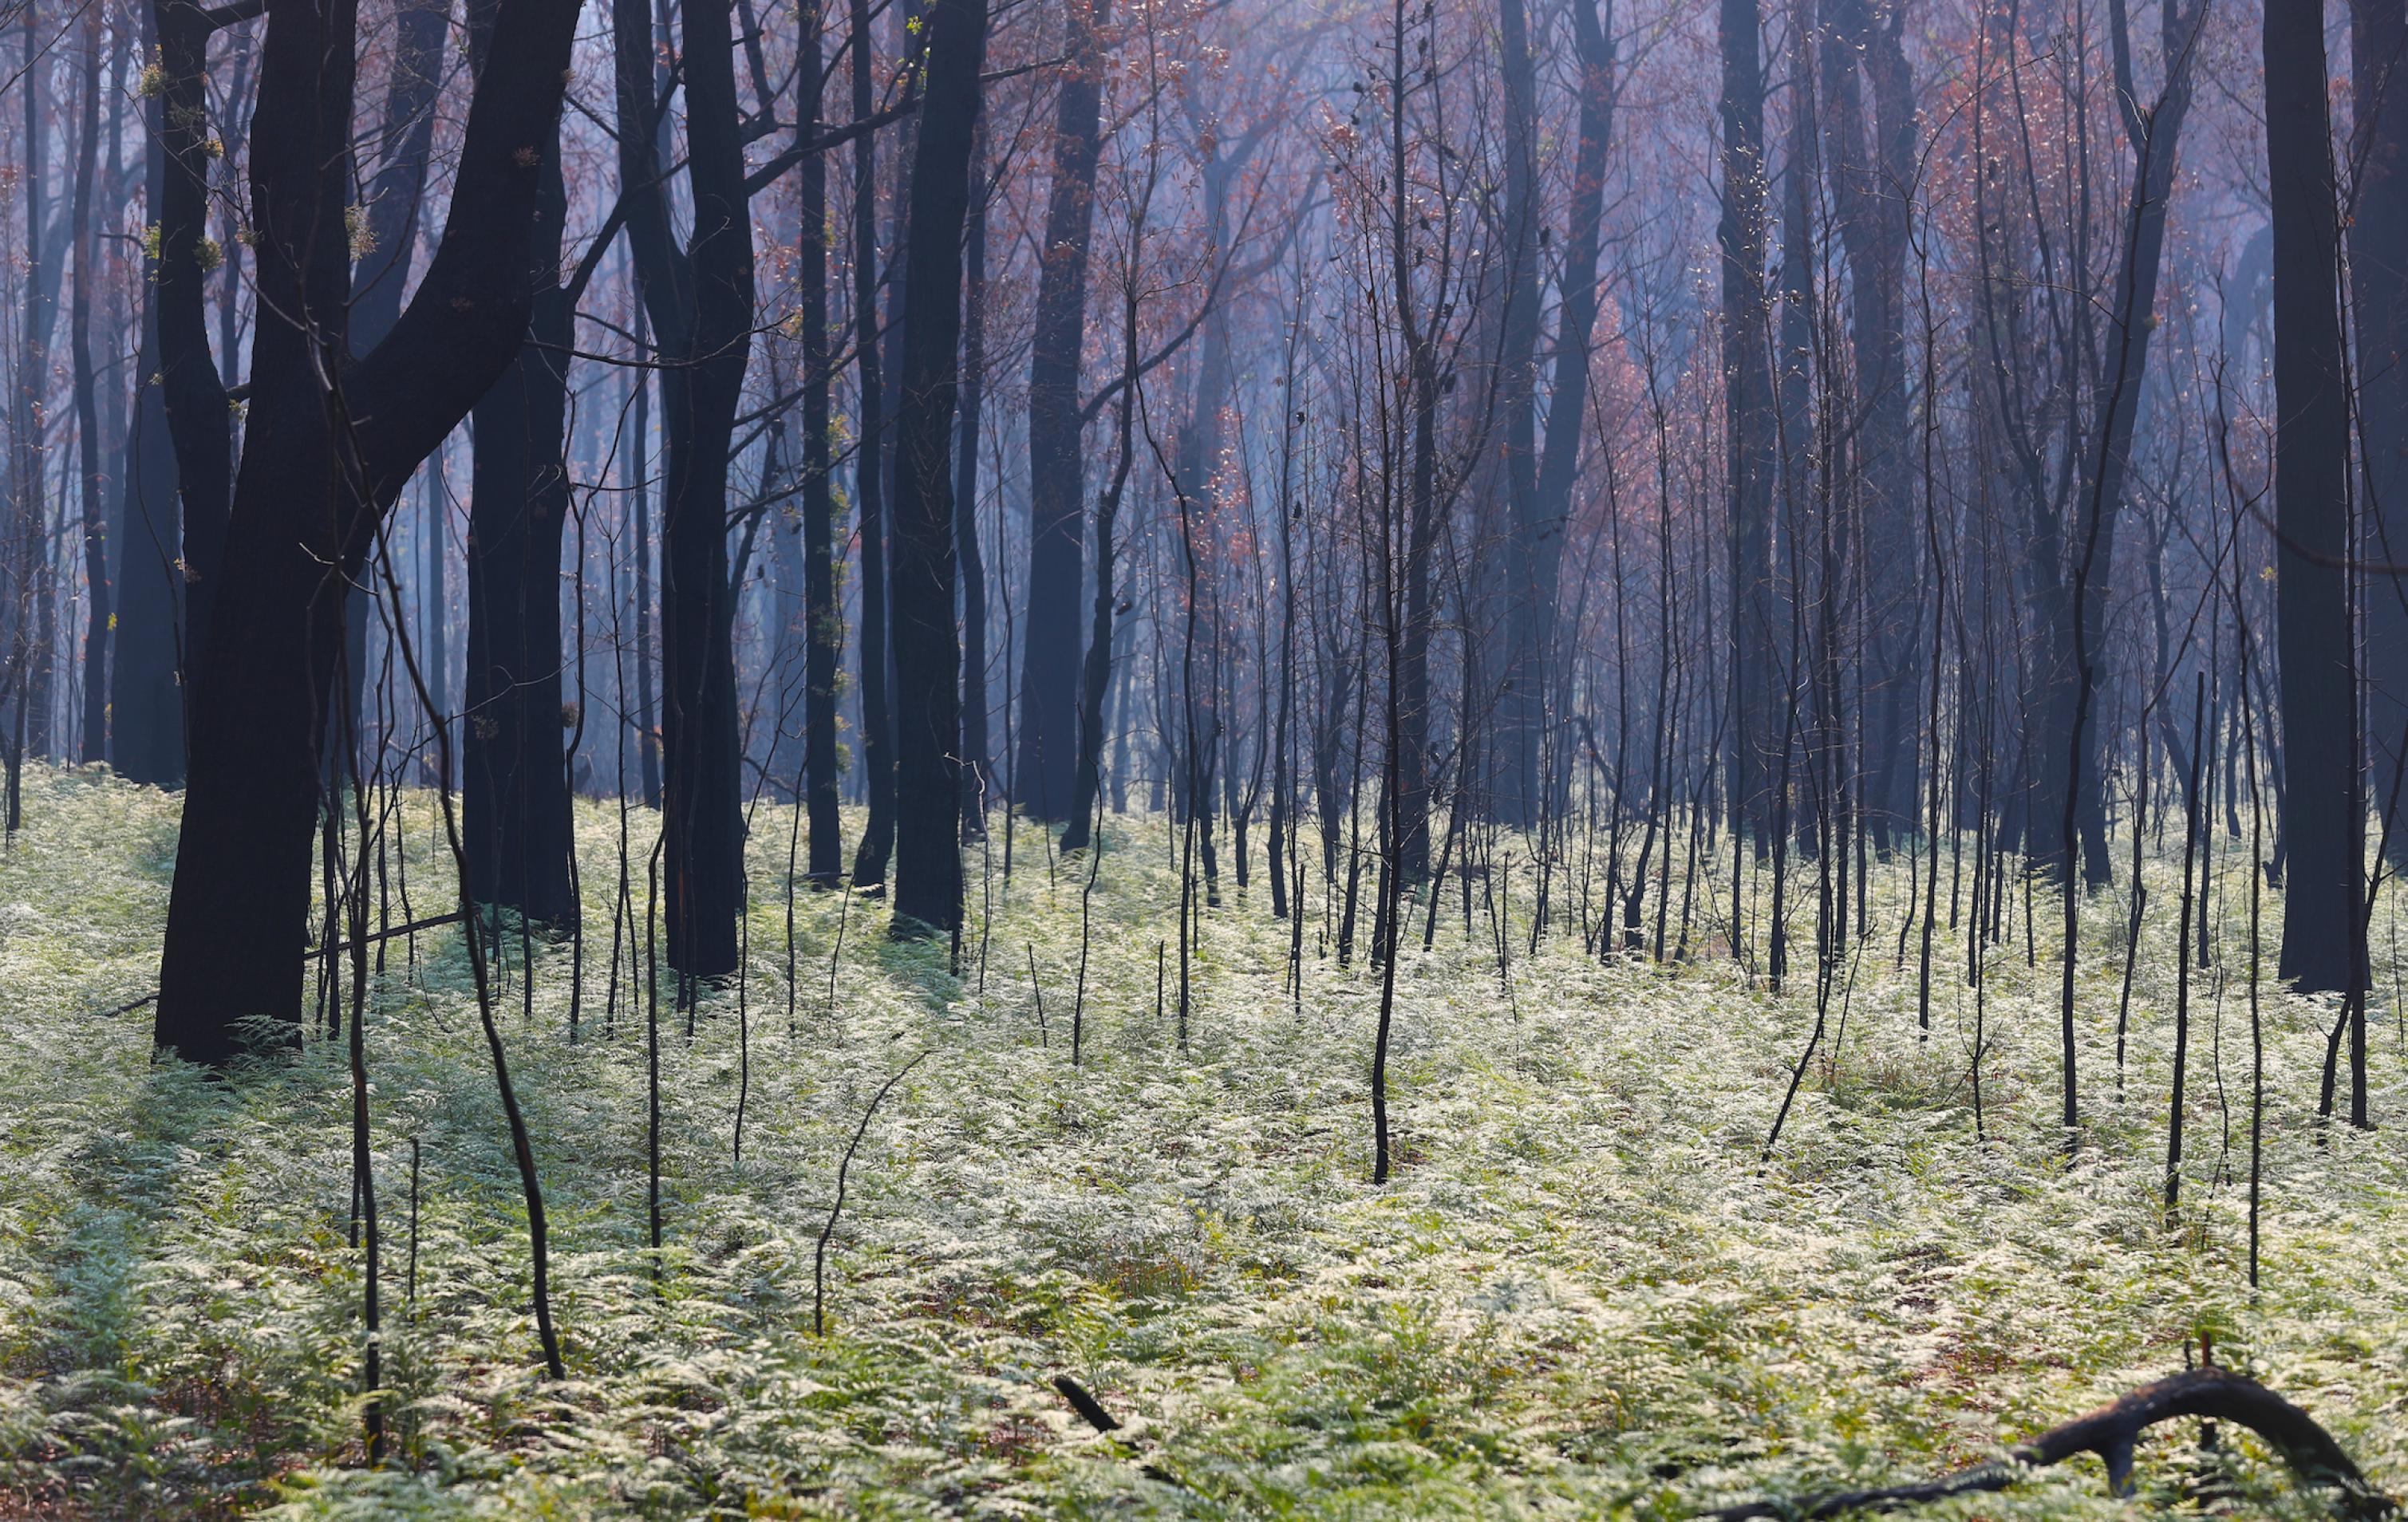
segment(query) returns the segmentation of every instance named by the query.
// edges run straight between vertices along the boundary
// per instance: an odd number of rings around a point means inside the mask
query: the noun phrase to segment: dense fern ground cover
[[[748,979],[661,1023],[664,1250],[648,1249],[643,1006],[607,989],[618,816],[584,815],[585,981],[571,1038],[569,946],[502,968],[499,1015],[542,1168],[569,1380],[539,1377],[521,1202],[457,928],[390,943],[366,1026],[382,1241],[388,1462],[369,1470],[360,1436],[362,1255],[351,1246],[349,1087],[342,1045],[322,1039],[228,1086],[150,1058],[147,1014],[102,1015],[148,990],[173,856],[175,800],[79,772],[30,775],[26,829],[0,858],[0,1515],[1676,1517],[1704,1506],[1948,1469],[2181,1365],[2200,1338],[2320,1417],[2382,1486],[2408,1491],[2408,1101],[2395,1003],[2378,1004],[2373,1133],[2321,1136],[2312,1113],[2329,1006],[2267,992],[2263,1288],[2245,1282],[2250,1058],[2244,864],[2220,838],[2209,970],[2194,984],[2188,1152],[2179,1217],[2162,1211],[2179,860],[2157,861],[2120,1099],[2114,1058],[2125,901],[2102,894],[2086,916],[2081,1030],[2086,1129],[2070,1168],[2057,1127],[2055,918],[1991,951],[1979,1139],[1962,939],[1943,929],[1929,1039],[1916,1029],[1914,960],[1894,966],[1907,864],[1878,876],[1875,938],[1851,958],[1771,1167],[1757,1154],[1816,1014],[1812,973],[1774,998],[1721,958],[1599,964],[1559,932],[1499,974],[1486,919],[1442,916],[1434,950],[1400,963],[1392,1084],[1401,1166],[1373,1188],[1367,1087],[1379,979],[1325,958],[1309,931],[1300,1005],[1283,989],[1286,937],[1256,889],[1204,913],[1185,1045],[1156,1003],[1156,952],[1177,923],[1177,881],[1160,820],[1114,822],[1094,893],[1078,1066],[1068,1051],[1081,946],[1082,880],[1025,831],[1009,887],[973,857],[974,921],[957,980],[941,947],[890,943],[877,904],[800,893],[788,991],[784,814],[757,815]],[[2139,1505],[2318,1515],[2251,1442],[2175,1424],[2143,1446]],[[2089,1459],[1932,1515],[2125,1516]],[[812,1268],[839,1160],[880,1085],[923,1051],[866,1130],[826,1259],[826,1335],[812,1334]],[[429,798],[405,812],[413,907],[439,913],[449,888]],[[1070,1373],[1127,1423],[1118,1443],[1091,1432],[1048,1383]],[[633,820],[638,909],[652,819]]]

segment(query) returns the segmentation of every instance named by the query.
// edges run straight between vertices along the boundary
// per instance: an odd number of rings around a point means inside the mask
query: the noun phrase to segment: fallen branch
[[[2169,1420],[2190,1415],[2225,1421],[2254,1431],[2282,1457],[2305,1486],[2335,1490],[2335,1512],[2349,1522],[2373,1522],[2401,1515],[2400,1504],[2370,1484],[2332,1437],[2308,1414],[2253,1380],[2219,1367],[2194,1369],[2153,1383],[2014,1449],[2008,1458],[1915,1485],[1847,1492],[1797,1501],[1758,1501],[1699,1515],[1718,1521],[1831,1518],[1854,1512],[1887,1512],[1966,1493],[2003,1491],[2034,1469],[2049,1468],[2083,1452],[2101,1458],[2114,1494],[2128,1495],[2135,1441],[2144,1430]]]
[[[337,941],[332,949],[337,955],[350,951],[357,946],[373,945],[414,934],[418,932],[462,922],[466,916],[456,910],[450,913],[420,918],[367,934],[357,939]]]

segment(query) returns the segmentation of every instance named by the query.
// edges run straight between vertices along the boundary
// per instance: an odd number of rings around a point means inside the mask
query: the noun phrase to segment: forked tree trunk
[[[361,354],[380,344],[399,314],[414,258],[421,206],[432,147],[436,100],[443,70],[451,0],[411,0],[395,10],[391,69],[378,145],[381,160],[365,195],[361,211],[368,247],[353,269],[350,329],[351,352]],[[338,733],[361,736],[359,718],[366,692],[376,679],[368,668],[367,633],[373,588],[355,590],[347,618],[348,685],[343,695],[349,709],[340,727],[330,721],[329,745]],[[490,26],[491,0],[472,0],[472,25]],[[329,755],[329,786],[340,786],[345,768]]]
[[[519,151],[553,132],[566,72],[576,7],[562,0],[511,0],[495,19],[493,62],[473,91],[444,240],[417,294],[382,345],[345,369],[347,147],[319,127],[351,121],[353,16],[351,8],[271,0],[251,162],[263,311],[288,315],[264,323],[254,338],[249,428],[220,575],[222,581],[192,696],[192,766],[162,960],[155,1039],[188,1059],[220,1063],[236,1053],[240,1020],[261,1015],[297,1030],[323,716],[343,637],[344,584],[362,565],[374,527],[416,466],[466,415],[515,352],[533,301],[524,235],[538,192],[539,164]],[[199,85],[198,11],[178,0],[161,0],[159,25],[173,123],[179,90],[192,102]],[[198,144],[185,136],[179,147],[189,167]]]

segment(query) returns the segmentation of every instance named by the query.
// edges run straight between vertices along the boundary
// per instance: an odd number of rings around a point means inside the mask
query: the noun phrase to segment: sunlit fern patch
[[[1010,882],[976,851],[961,977],[936,948],[889,946],[879,905],[801,890],[789,992],[782,815],[756,816],[748,978],[707,996],[692,1033],[661,989],[665,1249],[646,1247],[644,1004],[608,985],[616,814],[584,814],[585,984],[569,1034],[571,946],[538,944],[530,1016],[513,935],[497,1003],[552,1208],[554,1298],[571,1378],[538,1377],[522,1202],[455,928],[388,944],[368,1021],[392,1455],[371,1471],[360,1440],[361,1254],[352,1248],[347,1077],[327,1041],[222,1086],[150,1059],[147,1014],[107,1011],[146,992],[165,903],[175,803],[86,773],[32,774],[25,830],[0,864],[0,1515],[429,1516],[1678,1516],[1705,1504],[1918,1476],[1972,1460],[2196,1357],[2200,1340],[2318,1415],[2381,1484],[2408,1490],[2408,1174],[2398,1017],[2384,1001],[2371,1136],[2313,1123],[2326,1009],[2267,990],[2263,1291],[2245,1283],[2250,1062],[2243,873],[2222,875],[2213,970],[2194,976],[2190,1129],[2180,1217],[2161,1208],[2175,932],[2164,914],[2147,926],[2120,1100],[2114,1061],[2122,902],[2101,899],[2080,982],[2086,1147],[2069,1169],[2057,1129],[2056,966],[2026,967],[2020,932],[1990,953],[1979,1143],[1969,1064],[1975,1014],[1959,935],[1941,932],[1930,1031],[1917,1028],[1915,960],[1894,961],[1907,864],[1878,876],[1876,930],[1769,1166],[1757,1154],[1814,1018],[1812,969],[1776,997],[1724,961],[1598,963],[1559,929],[1500,973],[1486,928],[1442,915],[1435,949],[1400,964],[1393,1097],[1404,1165],[1387,1188],[1370,1187],[1367,1071],[1377,977],[1325,956],[1316,884],[1298,1002],[1262,882],[1206,915],[1183,1052],[1176,1039],[1176,882],[1157,828],[1109,830],[1072,1067],[1082,875],[1023,835]],[[2244,1434],[2205,1450],[2193,1422],[2164,1429],[2141,1455],[2141,1505],[2253,1515],[2319,1515]],[[2089,1460],[1931,1516],[2125,1516]],[[841,1155],[879,1084],[924,1049],[867,1131],[827,1258],[827,1336],[811,1335],[813,1255]],[[416,912],[445,903],[424,798],[408,801]],[[1095,1390],[1125,1429],[1094,1434],[1049,1385],[1066,1372]],[[1169,990],[1156,1017],[1156,946],[1169,941]]]

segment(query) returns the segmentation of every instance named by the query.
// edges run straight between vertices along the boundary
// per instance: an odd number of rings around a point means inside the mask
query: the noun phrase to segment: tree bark
[[[368,248],[353,268],[350,330],[351,353],[363,354],[380,343],[398,315],[415,254],[419,216],[432,148],[436,100],[441,78],[451,0],[413,0],[394,11],[393,57],[379,139],[381,158],[361,207]],[[367,633],[373,588],[354,590],[347,619],[348,683],[344,692],[347,723],[342,733],[361,736],[360,713],[374,677],[368,667]],[[339,783],[343,768],[330,756],[329,782]]]
[[[828,344],[826,167],[824,155],[812,152],[798,166],[801,203],[798,272],[803,409],[801,528],[805,582],[806,653],[804,804],[809,826],[808,879],[819,888],[838,886],[843,871],[837,761],[837,684],[842,640],[842,610],[836,593],[833,555],[834,508],[830,439],[830,360]],[[823,115],[821,11],[814,10],[806,28],[800,78],[805,105],[796,112],[800,129],[817,135]]]
[[[2365,474],[2364,559],[2380,567],[2408,565],[2408,4],[2401,0],[2351,0],[2353,149],[2356,157],[2355,214],[2347,230],[2357,342],[2360,455]],[[2408,757],[2401,753],[2401,737],[2408,732],[2408,576],[2377,571],[2366,585],[2364,628],[2367,739],[2373,752],[2375,797],[2389,800]],[[2408,867],[2408,823],[2394,818],[2386,838],[2392,864]]]
[[[178,499],[176,448],[168,420],[160,335],[163,234],[144,251],[139,344],[125,478],[122,484],[118,542],[119,625],[111,670],[112,761],[119,774],[133,781],[173,789],[184,776],[184,700],[178,674],[183,662],[182,515]],[[161,90],[145,98],[146,207],[156,224],[166,213],[169,171]],[[151,7],[142,7],[143,58],[152,58],[155,29]]]
[[[882,889],[896,838],[896,735],[889,684],[890,619],[884,477],[886,412],[878,305],[879,273],[875,134],[865,130],[854,139],[853,297],[857,355],[859,416],[854,457],[859,540],[862,745],[860,757],[868,805],[865,831],[855,852],[853,875],[856,888]],[[853,107],[855,122],[867,121],[874,110],[870,7],[868,0],[850,0]]]
[[[88,10],[84,25],[79,127],[71,220],[75,269],[71,301],[70,332],[79,450],[81,522],[87,589],[87,624],[84,637],[80,761],[104,761],[108,753],[109,684],[107,672],[112,617],[102,451],[91,331],[99,240],[93,234],[93,206],[100,131],[98,103],[101,86],[101,13]]]
[[[969,219],[964,240],[964,277],[959,438],[954,467],[953,514],[960,584],[962,642],[961,753],[963,768],[963,828],[966,837],[982,838],[985,832],[984,808],[995,793],[989,726],[986,577],[978,521],[979,449],[986,362],[986,338],[988,206],[994,191],[993,169],[988,164],[983,123],[973,147]]]
[[[564,434],[567,420],[567,364],[575,318],[559,277],[567,199],[556,128],[538,148],[544,161],[525,258],[535,291],[529,332],[517,355],[474,409],[467,569],[468,619],[464,702],[463,787],[470,897],[480,903],[509,906],[537,924],[562,925],[574,921],[578,908],[571,877],[571,802],[561,738],[565,719],[559,570],[569,493]],[[488,67],[492,0],[471,0],[470,41],[477,69]]]
[[[1616,92],[1614,39],[1603,30],[1594,0],[1576,0],[1570,7],[1581,78],[1577,145],[1563,265],[1558,275],[1559,308],[1551,375],[1547,422],[1539,467],[1533,581],[1552,592],[1536,610],[1535,641],[1549,695],[1570,666],[1557,659],[1556,600],[1575,486],[1581,470],[1584,440],[1587,437],[1592,339],[1598,308],[1598,278],[1607,160],[1612,142]],[[1571,767],[1559,763],[1555,767],[1553,805],[1559,809],[1569,805]]]
[[[2356,666],[2350,614],[2347,385],[2335,287],[2338,234],[2321,3],[2268,6],[2262,31],[2269,183],[2272,200],[2278,631],[2282,736],[2288,784],[2282,798],[2282,827],[2289,856],[2280,974],[2311,992],[2364,988],[2356,928],[2362,920],[2364,828],[2356,713]]]
[[[1723,218],[1720,222],[1722,332],[1732,611],[1728,637],[1730,707],[1726,756],[1726,792],[1734,833],[1745,830],[1762,846],[1770,830],[1771,764],[1763,748],[1773,736],[1771,629],[1771,516],[1779,442],[1770,359],[1770,308],[1766,284],[1768,171],[1766,166],[1759,13],[1756,0],[1721,0]]]
[[[1052,823],[1069,818],[1077,746],[1078,603],[1083,578],[1084,510],[1080,380],[1085,340],[1088,269],[1099,126],[1102,62],[1099,34],[1109,16],[1110,0],[1066,0],[1063,68],[1055,112],[1053,173],[1039,280],[1028,391],[1030,553],[1014,805]]]
[[[154,1032],[159,1045],[193,1060],[224,1062],[237,1052],[242,1019],[264,1015],[297,1032],[322,724],[343,631],[343,587],[363,562],[373,529],[419,462],[437,447],[509,362],[533,303],[523,237],[538,190],[540,155],[523,151],[548,139],[559,110],[576,14],[568,0],[507,0],[494,23],[494,60],[473,91],[445,236],[416,296],[377,349],[345,369],[348,241],[344,230],[354,16],[349,6],[270,0],[251,162],[263,322],[253,340],[250,422],[220,574],[223,583],[192,691],[191,773],[165,941]],[[157,0],[169,89],[198,89],[197,10],[181,0]],[[187,163],[197,146],[177,130]]]
[[[1914,814],[1914,770],[1919,608],[1912,555],[1915,533],[1909,452],[1904,301],[1916,128],[1910,78],[1900,36],[1905,14],[1901,0],[1832,0],[1822,45],[1828,164],[1852,288],[1850,343],[1855,363],[1850,487],[1857,498],[1864,629],[1863,718],[1868,820],[1882,840]],[[1862,97],[1868,85],[1872,98],[1870,142]]]
[[[897,827],[893,927],[897,936],[958,931],[962,920],[960,653],[955,619],[956,555],[952,448],[959,377],[963,264],[962,237],[971,193],[970,160],[979,108],[987,22],[986,0],[934,0],[925,16],[927,80],[913,165],[899,387],[894,518],[894,599],[897,723]]]
[[[628,201],[627,227],[646,310],[659,337],[663,422],[667,453],[663,508],[661,599],[665,843],[668,963],[688,977],[723,977],[738,967],[743,840],[739,743],[732,647],[734,590],[728,584],[726,495],[733,432],[750,350],[753,309],[753,260],[729,0],[706,0],[684,9],[681,50],[693,233],[682,249],[673,240],[668,200],[654,136],[650,21],[640,0],[615,4],[621,178]]]
[[[1524,0],[1498,0],[1500,69],[1504,104],[1504,301],[1498,404],[1503,414],[1505,477],[1508,511],[1506,640],[1497,780],[1492,804],[1499,820],[1526,830],[1543,814],[1540,778],[1547,683],[1540,631],[1551,619],[1555,588],[1539,581],[1541,519],[1535,406],[1539,310],[1536,79]],[[1426,873],[1426,825],[1420,855]]]

